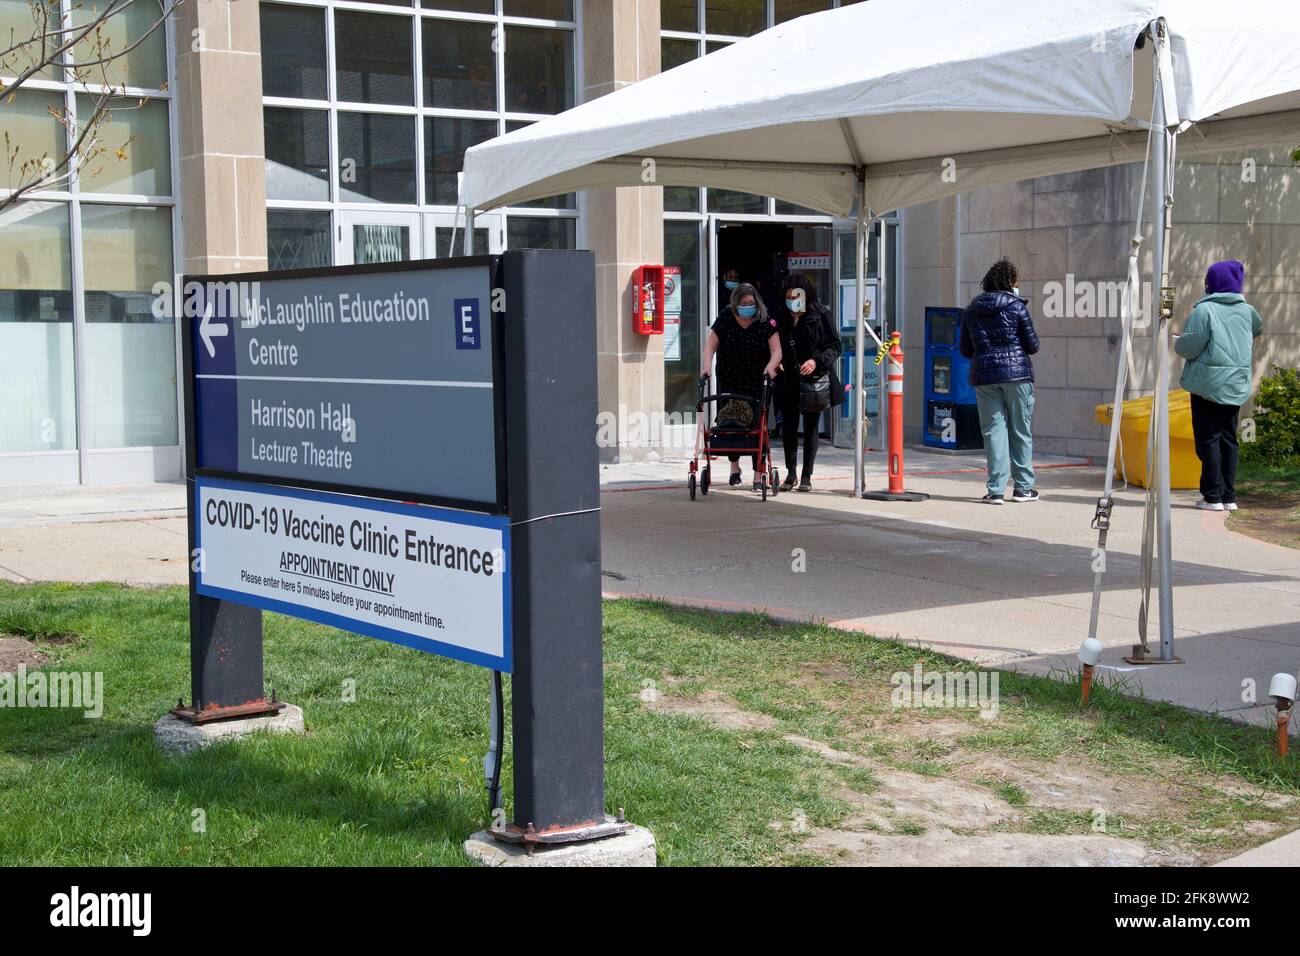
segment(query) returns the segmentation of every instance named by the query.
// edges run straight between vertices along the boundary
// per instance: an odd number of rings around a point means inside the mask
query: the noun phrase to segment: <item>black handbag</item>
[[[800,375],[799,382],[800,401],[799,406],[802,413],[823,412],[831,407],[830,390],[830,378],[829,371],[824,371],[821,375],[814,378]],[[794,361],[798,361],[797,350],[793,334],[789,338],[791,353]],[[799,374],[796,367],[795,373]]]

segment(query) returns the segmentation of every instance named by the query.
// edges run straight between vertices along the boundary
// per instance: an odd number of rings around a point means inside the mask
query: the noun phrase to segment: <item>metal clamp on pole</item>
[[[1113,498],[1104,495],[1098,499],[1095,513],[1091,523],[1091,528],[1100,532],[1100,539],[1103,543],[1110,526],[1114,502]]]

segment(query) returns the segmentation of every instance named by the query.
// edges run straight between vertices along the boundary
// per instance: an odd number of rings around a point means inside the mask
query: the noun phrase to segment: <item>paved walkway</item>
[[[607,595],[642,595],[721,609],[758,609],[795,621],[816,618],[845,629],[916,642],[984,664],[1038,673],[1077,668],[1074,653],[1087,632],[1095,532],[1089,528],[1103,473],[1086,460],[1046,457],[1039,464],[1041,502],[992,507],[977,502],[983,491],[983,457],[908,450],[908,487],[932,495],[924,503],[886,503],[852,499],[850,454],[823,448],[812,493],[786,493],[764,502],[747,490],[718,486],[692,503],[685,492],[685,461],[603,466],[603,556]],[[1176,652],[1186,664],[1132,667],[1120,660],[1137,638],[1138,562],[1143,493],[1137,488],[1117,495],[1100,632],[1104,644],[1101,679],[1122,681],[1128,691],[1245,721],[1272,724],[1266,708],[1243,700],[1243,681],[1252,680],[1262,695],[1272,674],[1300,667],[1300,551],[1264,543],[1227,531],[1223,515],[1196,511],[1194,492],[1174,493]],[[180,584],[186,580],[183,484],[169,483],[115,488],[0,490],[0,576],[12,580],[116,581],[135,585]],[[884,456],[868,456],[868,488],[885,487]]]

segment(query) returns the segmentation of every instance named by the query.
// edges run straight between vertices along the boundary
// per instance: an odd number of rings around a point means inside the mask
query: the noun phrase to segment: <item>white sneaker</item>
[[[1238,510],[1238,505],[1234,502],[1229,503],[1224,503],[1224,510],[1230,512],[1234,512]]]
[[[1196,508],[1200,510],[1216,512],[1222,512],[1226,509],[1222,503],[1216,502],[1210,502],[1203,500],[1196,502]]]

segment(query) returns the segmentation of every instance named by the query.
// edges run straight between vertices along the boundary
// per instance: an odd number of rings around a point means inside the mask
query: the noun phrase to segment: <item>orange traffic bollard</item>
[[[903,399],[904,357],[901,345],[901,334],[896,330],[877,356],[877,365],[887,353],[888,358],[886,383],[888,416],[888,487],[886,491],[867,492],[862,495],[865,499],[892,501],[922,501],[928,499],[928,494],[906,491],[904,483],[904,451],[903,447],[904,425]]]

